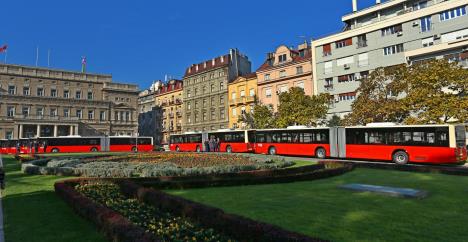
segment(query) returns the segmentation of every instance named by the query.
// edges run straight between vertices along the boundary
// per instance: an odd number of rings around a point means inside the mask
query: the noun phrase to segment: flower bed
[[[137,226],[144,228],[146,232],[150,232],[164,241],[235,241],[227,237],[216,232],[212,229],[207,229],[183,217],[174,216],[170,213],[162,211],[152,206],[142,203],[135,199],[129,199],[122,195],[118,186],[112,183],[96,182],[98,183],[86,183],[77,185],[74,189],[96,202],[102,204],[111,209],[121,214]]]
[[[79,176],[109,178],[114,177],[118,178],[143,177],[178,176],[192,176],[231,173],[236,173],[244,171],[261,170],[268,170],[284,168],[292,165],[295,163],[282,160],[261,159],[261,160],[246,156],[222,154],[188,154],[166,153],[142,154],[123,156],[71,158],[59,158],[38,162],[32,162],[22,165],[23,172],[30,174],[59,175]]]

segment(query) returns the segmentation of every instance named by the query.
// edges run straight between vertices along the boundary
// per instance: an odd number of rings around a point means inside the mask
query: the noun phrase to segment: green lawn
[[[64,241],[69,242],[81,242],[106,241],[104,237],[95,229],[94,225],[81,218],[54,193],[53,183],[58,180],[63,179],[63,177],[51,176],[32,176],[23,174],[20,170],[20,164],[7,155],[3,160],[6,173],[6,189],[2,196],[3,205],[5,232],[6,242],[33,242],[37,241],[46,242]]]
[[[193,200],[221,208],[228,212],[242,215],[255,219],[278,225],[286,229],[334,241],[468,241],[468,177],[366,169],[358,169],[344,175],[328,179],[314,181],[280,184],[181,190],[173,190],[168,192]],[[426,190],[430,193],[427,198],[420,200],[389,197],[382,195],[367,193],[359,193],[338,189],[338,184],[361,183],[413,188]]]
[[[317,162],[309,161],[299,160],[295,160],[292,162],[296,163],[292,166],[287,168],[293,168],[305,166],[317,164]]]

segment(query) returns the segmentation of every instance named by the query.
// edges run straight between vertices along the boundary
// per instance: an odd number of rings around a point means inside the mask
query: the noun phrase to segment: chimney
[[[357,0],[352,0],[353,13],[354,12],[358,11],[357,10]]]

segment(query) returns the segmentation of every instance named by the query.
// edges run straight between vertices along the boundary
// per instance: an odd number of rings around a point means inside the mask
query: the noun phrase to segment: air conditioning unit
[[[413,22],[412,26],[414,27],[419,26],[419,22],[415,21],[416,22]]]
[[[434,40],[436,40],[441,38],[440,34],[437,34],[433,36]]]
[[[397,36],[402,36],[403,34],[400,30],[398,33],[397,31]]]
[[[350,69],[350,66],[347,64],[345,64],[344,67],[344,69]]]

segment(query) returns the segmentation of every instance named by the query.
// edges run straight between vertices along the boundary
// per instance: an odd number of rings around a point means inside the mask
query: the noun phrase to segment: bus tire
[[[97,152],[99,150],[95,147],[93,147],[92,149],[91,147],[91,152]]]
[[[199,153],[201,151],[199,146],[196,146],[196,152]]]
[[[402,150],[394,152],[394,153],[392,157],[393,162],[399,165],[404,165],[408,163],[409,159],[409,155],[404,151],[400,151]]]
[[[273,146],[268,149],[268,154],[271,155],[276,155],[276,151],[277,152],[275,147]]]
[[[176,146],[176,147],[175,151],[178,152],[180,152],[180,150],[179,146]]]
[[[54,148],[50,151],[53,153],[59,153],[59,149],[58,148]]]
[[[134,147],[133,146],[131,150],[133,151],[131,152],[137,152],[138,150],[136,146],[135,146]]]
[[[326,157],[326,150],[324,148],[320,147],[316,149],[315,152],[315,157],[321,159],[325,159]]]
[[[228,153],[232,153],[232,148],[229,144],[226,148],[226,152]]]

